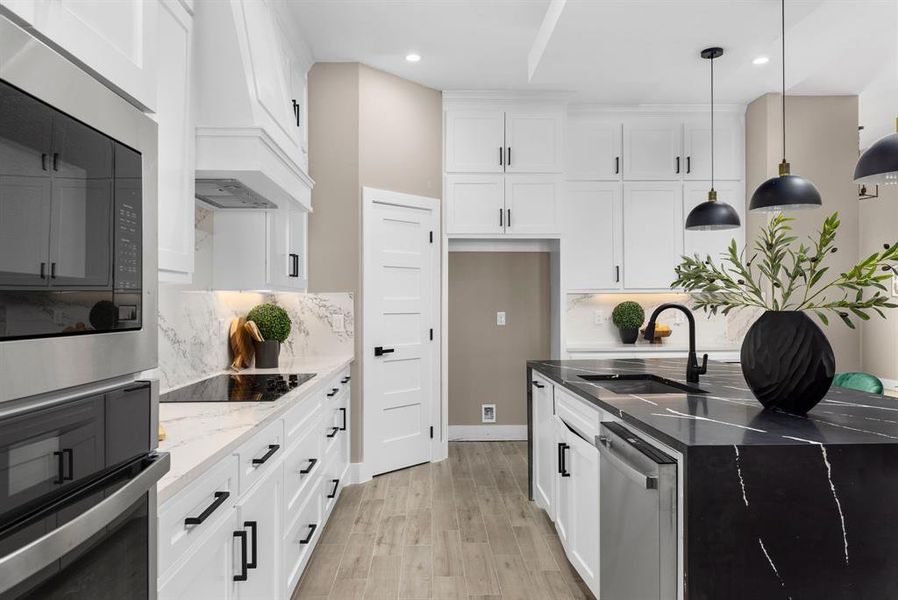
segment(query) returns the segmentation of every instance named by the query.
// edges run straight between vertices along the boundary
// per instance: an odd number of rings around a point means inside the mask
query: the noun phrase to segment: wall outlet
[[[496,404],[481,404],[481,417],[482,423],[496,423]]]
[[[332,331],[336,333],[340,333],[345,331],[345,321],[343,313],[332,313],[330,316]]]
[[[496,321],[496,325],[499,326],[505,326],[506,324],[506,314],[503,310],[502,312],[497,312]]]

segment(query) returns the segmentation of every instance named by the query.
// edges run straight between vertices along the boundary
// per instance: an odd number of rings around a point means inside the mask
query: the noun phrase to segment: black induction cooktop
[[[160,402],[272,402],[314,377],[315,373],[299,373],[297,374],[224,374],[209,378],[187,386],[170,391],[160,396]]]

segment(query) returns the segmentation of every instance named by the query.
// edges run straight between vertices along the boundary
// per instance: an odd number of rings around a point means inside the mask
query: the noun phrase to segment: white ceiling
[[[534,50],[536,61],[528,68],[528,59],[550,5],[550,0],[286,0],[318,61],[357,61],[440,90],[561,90],[573,92],[576,100],[610,104],[707,102],[709,64],[697,56],[702,48],[716,44],[725,48],[725,56],[715,62],[716,95],[720,102],[742,103],[780,87],[780,16],[777,0],[553,0],[561,16],[542,27],[548,41]],[[858,94],[886,70],[898,78],[898,0],[787,0],[787,88],[791,94]],[[404,56],[413,50],[422,56],[420,63],[406,63]],[[761,54],[771,58],[766,66],[753,66],[751,60]]]

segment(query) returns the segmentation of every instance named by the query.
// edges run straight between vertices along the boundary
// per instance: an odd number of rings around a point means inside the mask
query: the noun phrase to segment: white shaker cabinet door
[[[495,234],[504,232],[505,220],[504,208],[505,188],[505,177],[501,175],[468,175],[450,174],[446,176],[446,186],[445,229],[448,234]]]
[[[235,511],[231,510],[229,516],[221,520],[207,536],[194,550],[192,554],[181,560],[180,566],[174,574],[161,582],[158,594],[160,600],[194,600],[201,599],[230,600],[236,597],[236,583],[233,578],[240,573],[239,568],[242,548],[240,539],[233,534],[239,530]]]
[[[741,118],[734,115],[722,114],[715,116],[714,131],[714,176],[716,181],[741,179],[744,171],[744,141]],[[706,115],[702,117],[691,117],[684,123],[684,157],[685,163],[683,177],[688,180],[711,180],[711,138],[710,117]]]
[[[505,232],[511,234],[556,234],[560,228],[560,204],[562,189],[560,176],[544,175],[507,175],[505,182]]]
[[[532,416],[533,470],[532,477],[534,502],[547,512],[550,519],[555,519],[555,482],[557,475],[557,465],[556,426],[554,420],[554,386],[547,380],[534,371],[532,385]]]
[[[562,237],[564,248],[562,253],[565,287],[568,291],[616,290],[621,288],[620,248],[621,242],[621,188],[619,183],[601,182],[571,182],[567,184],[562,206]]]
[[[744,194],[744,188],[741,182],[718,182],[714,184],[718,195],[718,201],[730,204],[739,214],[741,225],[738,229],[713,231],[684,231],[684,255],[691,257],[696,254],[703,258],[710,255],[715,262],[719,262],[721,253],[726,252],[731,240],[735,239],[739,252],[743,248],[745,233],[745,224],[746,220]],[[688,182],[684,184],[683,211],[683,227],[690,211],[695,207],[707,199],[710,182]]]
[[[252,491],[237,506],[237,529],[245,531],[248,539],[247,574],[246,580],[236,582],[236,597],[243,600],[252,600],[262,598],[277,598],[280,579],[280,549],[284,526],[280,521],[283,483],[283,466],[279,465]]]
[[[685,167],[681,154],[681,134],[682,126],[680,120],[663,117],[634,116],[625,120],[623,127],[623,143],[624,155],[622,168],[625,180],[635,181],[646,180],[669,180],[681,178]]]
[[[623,283],[626,290],[667,290],[675,277],[675,267],[680,262],[683,251],[682,183],[677,182],[643,182],[639,183],[625,183],[623,187]]]
[[[507,111],[505,118],[505,170],[509,173],[560,173],[563,169],[563,116],[562,112],[544,111]]]
[[[565,550],[569,555],[572,549],[570,545],[574,539],[572,530],[575,525],[573,511],[574,506],[572,497],[573,491],[568,469],[570,453],[568,441],[569,429],[557,414],[553,419],[555,430],[555,444],[557,455],[555,510],[555,525],[556,531]]]
[[[448,110],[445,116],[445,170],[450,173],[456,172],[479,173],[500,173],[504,171],[505,158],[504,154],[505,123],[504,112],[500,110]]]
[[[565,136],[565,167],[566,179],[570,181],[599,180],[619,180],[621,175],[622,143],[622,126],[620,121],[581,116],[568,118]]]
[[[567,436],[566,469],[570,475],[567,479],[570,490],[571,514],[571,524],[568,542],[568,555],[571,562],[589,588],[598,596],[599,558],[599,454],[596,447],[568,429]]]

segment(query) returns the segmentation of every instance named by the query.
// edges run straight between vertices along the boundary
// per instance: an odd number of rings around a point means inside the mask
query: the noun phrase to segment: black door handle
[[[185,518],[185,525],[197,525],[201,524],[220,506],[229,498],[229,492],[224,492],[216,491],[214,494],[215,499],[198,517],[189,517]]]
[[[251,549],[252,559],[247,561],[247,569],[253,569],[257,568],[258,548],[258,525],[257,521],[245,521],[243,526],[249,528],[252,535],[252,540],[250,545]]]
[[[311,539],[313,536],[318,526],[317,524],[309,524],[309,530],[306,537],[303,539],[299,540],[299,544],[303,544],[304,545],[310,543]]]
[[[345,406],[338,409],[340,410],[342,414],[342,426],[338,429],[341,431],[346,431],[347,427],[347,414]]]
[[[560,472],[562,477],[570,477],[570,473],[567,469],[566,464],[566,458],[565,451],[571,447],[567,444],[563,442],[560,446]]]
[[[377,357],[382,356],[386,354],[394,353],[396,349],[390,348],[385,348],[380,346],[374,347],[374,355]]]
[[[507,223],[507,227],[511,227],[512,226],[511,213],[511,208],[507,209],[507,217],[506,221]]]
[[[615,269],[615,282],[620,282],[620,266],[616,264]]]
[[[500,217],[499,221],[499,225],[500,227],[504,227],[504,211],[501,207],[499,210],[499,217]]]
[[[340,479],[333,479],[332,482],[334,484],[333,489],[331,493],[327,495],[327,498],[330,499],[335,498],[339,484]]]
[[[299,276],[299,270],[298,261],[299,257],[298,254],[290,253],[289,256],[291,260],[291,265],[290,272],[288,276],[292,278],[295,278]]]
[[[247,532],[243,530],[239,531],[235,531],[232,535],[236,538],[240,538],[241,542],[241,570],[240,574],[232,576],[234,581],[246,581],[248,568],[247,557]]]
[[[268,451],[260,458],[252,458],[252,464],[257,466],[263,464],[269,460],[279,449],[281,445],[275,444],[270,444],[268,447]]]
[[[326,438],[331,438],[335,437],[339,430],[339,428],[337,427],[332,427],[330,433],[326,434]]]
[[[304,475],[309,474],[318,462],[318,458],[309,458],[309,465],[305,468],[300,470],[298,474]]]

